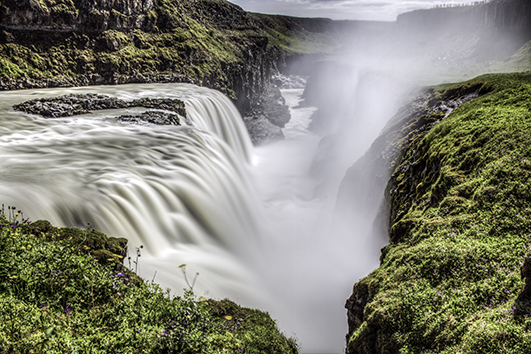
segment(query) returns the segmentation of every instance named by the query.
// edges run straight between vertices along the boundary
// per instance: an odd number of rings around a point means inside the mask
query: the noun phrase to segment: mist
[[[346,328],[346,313],[343,306],[355,283],[378,267],[380,250],[387,242],[387,215],[383,201],[385,188],[390,173],[389,166],[374,166],[375,161],[364,155],[399,109],[424,86],[467,80],[483,73],[519,70],[517,65],[511,62],[511,56],[531,38],[530,31],[516,21],[512,24],[501,20],[518,13],[495,13],[496,2],[474,6],[417,11],[400,16],[395,23],[368,24],[374,32],[358,28],[354,31],[341,32],[342,39],[338,51],[315,64],[302,97],[299,101],[292,90],[283,91],[291,107],[292,121],[284,130],[287,140],[256,149],[255,179],[259,183],[269,222],[265,232],[270,242],[261,250],[270,256],[262,267],[267,281],[278,302],[271,305],[271,312],[288,334],[293,331],[300,340],[303,353],[339,353],[343,351]],[[313,110],[310,118],[300,119],[309,109]],[[298,130],[299,134],[291,134],[292,129]]]

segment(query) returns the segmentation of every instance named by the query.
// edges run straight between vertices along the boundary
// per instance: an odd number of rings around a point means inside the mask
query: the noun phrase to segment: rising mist
[[[466,80],[484,73],[522,70],[526,68],[519,59],[519,51],[531,38],[529,15],[531,7],[522,1],[505,2],[493,1],[473,6],[414,11],[400,16],[395,23],[336,23],[340,43],[334,55],[326,57],[314,65],[301,102],[296,102],[291,112],[295,118],[302,107],[317,107],[311,118],[308,135],[258,149],[258,153],[274,160],[258,173],[258,179],[278,180],[277,195],[271,198],[272,191],[267,189],[267,207],[272,210],[270,237],[273,241],[264,250],[271,255],[266,268],[271,284],[282,306],[273,307],[273,313],[286,329],[294,331],[301,340],[303,352],[316,353],[341,352],[346,319],[342,307],[355,282],[377,267],[380,250],[387,242],[387,213],[383,202],[385,186],[392,170],[380,156],[364,155],[372,144],[386,144],[385,139],[377,139],[395,113],[423,86]]]

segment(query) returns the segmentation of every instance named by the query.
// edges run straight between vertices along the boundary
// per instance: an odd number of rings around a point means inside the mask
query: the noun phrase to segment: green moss
[[[238,353],[242,350],[248,353],[297,353],[293,341],[285,338],[268,315],[260,311],[242,308],[229,301],[197,301],[191,291],[185,291],[182,296],[172,297],[155,284],[146,283],[121,265],[127,241],[108,237],[98,231],[55,227],[43,219],[32,223],[20,219],[20,212],[11,207],[3,208],[0,217],[0,317],[0,352],[41,353],[93,352],[98,353]],[[237,323],[237,328],[230,326],[230,322]]]
[[[16,79],[26,76],[23,74],[25,74],[23,70],[16,64],[5,58],[0,58],[0,78],[7,79]]]
[[[531,198],[531,72],[519,74],[486,75],[466,83],[440,86],[434,89],[441,98],[457,98],[472,88],[485,90],[486,94],[461,106],[427,133],[420,135],[407,146],[394,178],[396,190],[392,202],[398,205],[408,198],[412,201],[396,215],[391,224],[392,243],[386,247],[381,267],[360,282],[367,285],[372,298],[364,310],[365,323],[350,337],[350,348],[369,347],[376,343],[390,352],[411,353],[526,353],[531,346],[531,307],[523,308],[517,316],[520,304],[515,302],[524,285],[519,272],[524,256],[531,251],[531,209],[528,202]]]

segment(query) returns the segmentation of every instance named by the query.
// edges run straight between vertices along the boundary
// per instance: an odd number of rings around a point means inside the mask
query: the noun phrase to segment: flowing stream
[[[297,107],[302,90],[284,90],[283,94],[291,107],[292,119],[284,130],[287,140],[257,148],[252,147],[239,114],[229,100],[218,92],[186,84],[143,84],[131,85],[28,90],[0,93],[0,202],[21,209],[30,220],[47,219],[55,225],[85,227],[87,223],[110,236],[127,237],[133,261],[138,247],[143,246],[137,265],[132,265],[140,275],[172,289],[172,294],[179,294],[188,286],[178,265],[185,264],[189,282],[199,273],[194,289],[198,296],[229,298],[243,305],[269,311],[288,336],[295,335],[305,353],[338,353],[343,351],[346,328],[346,313],[343,306],[353,284],[377,265],[377,251],[381,245],[365,248],[362,240],[350,238],[337,231],[332,213],[337,185],[316,197],[314,192],[319,182],[310,172],[321,139],[307,130],[314,107]],[[140,113],[143,109],[106,110],[68,118],[47,119],[13,111],[12,105],[31,99],[89,92],[109,95],[128,100],[144,97],[183,99],[186,104],[190,126],[157,126],[133,125],[117,122],[116,117],[123,114]]]

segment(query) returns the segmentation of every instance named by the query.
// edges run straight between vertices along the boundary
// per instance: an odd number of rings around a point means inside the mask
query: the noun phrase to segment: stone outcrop
[[[139,124],[176,125],[191,124],[186,117],[185,105],[183,101],[176,99],[159,99],[143,98],[130,101],[126,101],[113,97],[96,94],[70,94],[64,96],[30,100],[14,106],[15,110],[22,111],[26,113],[40,115],[46,118],[50,118],[67,117],[76,115],[85,114],[98,110],[127,108],[134,107],[140,107],[148,109],[153,109],[136,116],[127,115],[118,117],[117,120],[123,122]]]
[[[186,120],[181,119],[179,115],[163,111],[147,111],[137,115],[123,115],[118,117],[117,121],[130,124],[147,125],[175,125],[179,126],[187,124]]]

